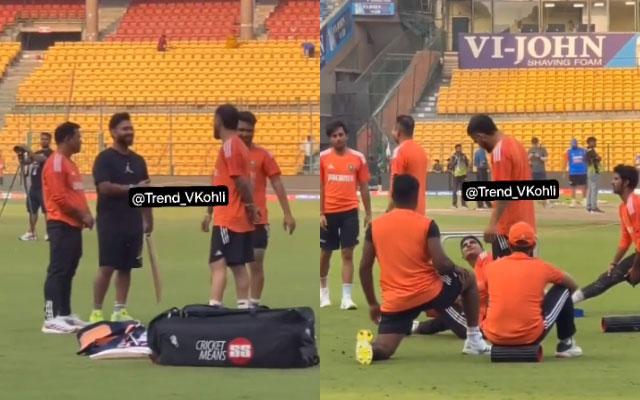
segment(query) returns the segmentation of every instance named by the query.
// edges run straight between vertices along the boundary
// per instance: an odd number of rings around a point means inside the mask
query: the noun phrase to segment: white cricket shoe
[[[568,342],[560,341],[557,345],[555,356],[558,358],[569,358],[580,357],[583,353],[582,349],[578,346],[572,337]]]
[[[52,319],[45,320],[41,329],[43,333],[52,334],[71,334],[75,333],[79,328],[70,324],[62,317],[59,316]]]
[[[469,338],[468,336],[464,343],[464,346],[462,352],[463,354],[474,355],[478,355],[489,354],[491,350],[491,346],[484,341],[481,337],[475,338]]]
[[[320,307],[323,308],[331,306],[331,302],[328,289],[324,289],[324,291],[321,287],[320,292]]]
[[[25,241],[35,241],[37,240],[37,236],[33,233],[31,232],[27,232],[18,238],[20,239],[18,240]]]
[[[80,317],[76,314],[69,314],[71,315],[64,316],[60,316],[60,318],[64,319],[68,324],[74,326],[78,328],[83,328],[88,325],[88,323],[80,319]]]
[[[343,310],[355,310],[357,309],[357,305],[355,304],[351,298],[343,298],[341,302],[341,304],[340,308]]]

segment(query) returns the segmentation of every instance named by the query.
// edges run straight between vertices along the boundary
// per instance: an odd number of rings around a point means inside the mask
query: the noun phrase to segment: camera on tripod
[[[24,145],[17,145],[13,147],[13,150],[18,158],[18,160],[21,164],[28,163],[28,159],[31,157],[25,157],[25,155],[30,156],[28,155],[32,154],[31,150],[28,146]]]

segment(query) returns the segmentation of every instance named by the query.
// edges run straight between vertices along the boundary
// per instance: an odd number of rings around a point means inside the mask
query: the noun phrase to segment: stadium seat
[[[246,97],[251,97],[258,104],[318,104],[320,95],[319,58],[311,59],[304,57],[297,41],[260,42],[243,42],[239,49],[226,49],[223,42],[204,42],[200,43],[182,42],[174,44],[170,52],[157,52],[154,43],[58,43],[47,51],[44,64],[20,84],[18,96],[19,104],[34,104],[64,102],[77,105],[102,104],[112,105],[121,104],[176,104],[199,105],[215,104],[220,100],[246,103]]]
[[[586,137],[593,136],[598,139],[598,148],[603,158],[605,168],[612,168],[619,163],[634,164],[635,156],[640,154],[640,148],[632,145],[640,127],[640,120],[629,120],[613,121],[609,120],[587,121],[516,121],[496,121],[499,128],[508,134],[517,138],[526,148],[530,147],[531,138],[537,136],[549,152],[549,160],[547,164],[548,171],[565,171],[564,155],[569,146],[571,139],[575,137],[582,146],[586,146]],[[462,143],[464,150],[469,156],[477,147],[466,133],[466,121],[458,122],[417,122],[414,137],[427,151],[431,160],[438,159],[444,162],[454,151],[455,144]]]
[[[146,158],[150,174],[157,175],[169,175],[173,164],[173,175],[210,175],[213,169],[220,143],[212,138],[213,117],[209,114],[178,114],[170,115],[147,114],[131,115],[136,133],[134,149]],[[304,160],[302,145],[309,135],[313,136],[315,141],[319,143],[320,120],[319,114],[299,113],[257,113],[258,123],[256,130],[255,142],[265,147],[273,154],[280,165],[284,175],[295,175],[301,171]],[[35,133],[43,131],[53,131],[57,125],[66,120],[65,114],[33,114],[29,115],[7,114],[5,121],[5,125],[0,134],[0,151],[4,154],[12,154],[12,148],[17,144],[25,144],[29,142],[25,130]],[[69,116],[69,120],[81,124],[83,145],[81,152],[73,157],[83,174],[91,173],[92,164],[100,149],[100,131],[105,135],[101,139],[108,145],[111,141],[108,134],[107,119],[98,115],[84,113]],[[12,157],[4,157],[9,171],[17,167],[16,160]],[[172,127],[171,135],[168,127]]]
[[[621,111],[640,111],[640,69],[609,69],[605,68],[595,69],[488,69],[482,70],[454,69],[450,86],[441,88],[436,111],[440,114],[468,114],[477,112],[488,113],[543,113]],[[476,98],[471,96],[481,84],[491,87],[491,96]],[[611,89],[603,91],[605,87]]]
[[[317,41],[320,35],[320,25],[319,21],[320,13],[320,3],[316,0],[280,0],[274,11],[267,19],[265,23],[270,39],[308,39],[313,41]]]

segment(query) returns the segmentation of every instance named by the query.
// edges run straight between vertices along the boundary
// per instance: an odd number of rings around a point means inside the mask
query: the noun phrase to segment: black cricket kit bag
[[[266,368],[303,368],[317,365],[319,361],[315,339],[315,318],[312,308],[234,310],[217,308],[206,305],[190,305],[181,309],[173,308],[159,315],[150,322],[148,334],[149,346],[153,350],[152,360],[161,365]]]
[[[147,345],[147,333],[146,328],[137,321],[117,322],[103,321],[86,326],[76,334],[81,349],[76,353],[79,355],[86,355],[93,359],[108,359],[149,358],[151,351]]]

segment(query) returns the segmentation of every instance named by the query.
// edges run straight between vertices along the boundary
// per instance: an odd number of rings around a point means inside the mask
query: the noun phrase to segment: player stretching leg
[[[633,166],[619,165],[614,168],[612,184],[614,193],[618,195],[622,201],[619,207],[619,215],[621,223],[621,236],[619,246],[607,271],[598,277],[596,281],[575,292],[572,297],[574,304],[599,295],[612,287],[626,280],[633,286],[640,282],[640,197],[633,192],[638,183],[638,172]],[[636,251],[623,259],[632,243]]]

